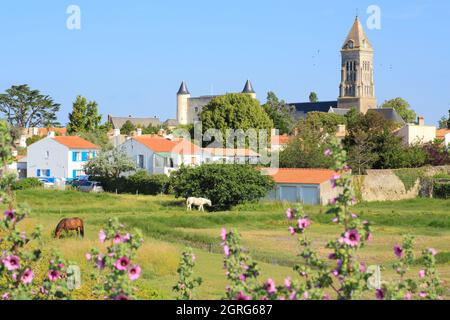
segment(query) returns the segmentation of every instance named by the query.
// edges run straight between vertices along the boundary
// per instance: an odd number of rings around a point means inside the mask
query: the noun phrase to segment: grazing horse
[[[187,210],[192,211],[192,206],[198,206],[199,210],[204,212],[204,206],[207,205],[210,207],[212,207],[212,203],[210,200],[203,198],[197,198],[191,197],[187,199],[186,203],[187,207]]]
[[[71,219],[64,219],[60,221],[55,230],[54,238],[56,239],[60,239],[62,231],[63,232],[64,231],[68,232],[69,231],[76,231],[78,236],[79,234],[83,239],[84,237],[84,223],[82,219],[78,218],[75,218]]]

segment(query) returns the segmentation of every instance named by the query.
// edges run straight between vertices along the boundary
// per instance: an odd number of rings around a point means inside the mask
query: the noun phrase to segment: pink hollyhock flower
[[[421,298],[425,298],[429,295],[425,292],[420,292],[419,295]]]
[[[222,241],[226,241],[227,237],[227,230],[224,228],[222,228],[221,233],[221,237]]]
[[[332,274],[337,278],[338,278],[340,274],[339,270],[336,269],[332,271]]]
[[[61,269],[62,269],[66,266],[62,263],[57,266]]]
[[[286,212],[287,218],[288,220],[292,220],[294,217],[293,212],[291,208],[289,208],[289,210],[288,208]]]
[[[358,215],[353,213],[352,212],[352,217],[353,219],[357,219],[358,217]]]
[[[230,257],[230,249],[228,245],[225,245],[224,248],[224,254],[228,257]]]
[[[129,278],[131,281],[135,281],[139,278],[141,274],[141,270],[140,266],[135,266],[131,268],[130,269],[128,273],[129,277]]]
[[[53,269],[48,272],[48,276],[49,280],[53,282],[58,280],[59,279],[61,275],[59,271],[55,270],[54,271]]]
[[[277,291],[275,283],[273,279],[268,279],[266,283],[266,287],[265,285],[266,290],[269,294],[273,294]]]
[[[245,282],[247,278],[244,274],[241,274],[239,277],[239,279],[243,282]]]
[[[332,187],[334,190],[337,186],[337,180],[338,180],[342,177],[339,175],[333,175],[332,179],[331,180]]]
[[[383,290],[381,289],[377,289],[376,292],[376,298],[379,300],[383,300],[385,299],[385,295]]]
[[[13,273],[12,275],[12,279],[15,281],[17,281],[17,273]]]
[[[336,204],[338,200],[338,198],[334,198],[330,200],[329,199],[329,204],[333,206],[336,205]]]
[[[426,277],[426,271],[424,270],[420,270],[419,273],[419,277],[422,279]]]
[[[304,218],[299,220],[298,221],[298,225],[299,229],[304,230],[308,228],[311,224],[310,220],[306,218]]]
[[[244,294],[245,293],[241,291],[241,293],[240,291],[236,297],[236,300],[241,301],[247,301],[251,299],[250,297]]]
[[[2,261],[7,270],[11,271],[16,270],[20,268],[20,261],[18,256],[8,256],[7,258]]]
[[[15,221],[16,219],[16,211],[14,210],[8,210],[4,212],[4,213],[6,220]]]
[[[116,244],[120,244],[119,243],[123,242],[123,240],[122,236],[118,233],[114,236],[113,242]]]
[[[90,253],[86,253],[85,257],[87,261],[91,261],[92,259],[92,255]]]
[[[292,236],[296,234],[296,232],[294,228],[293,227],[289,227],[289,231]]]
[[[336,217],[331,221],[334,223],[339,223],[339,219],[340,218]]]
[[[100,230],[99,235],[99,240],[102,244],[103,243],[105,242],[107,237],[105,232],[104,230]]]
[[[328,294],[324,294],[323,299],[324,300],[329,301],[327,300],[331,300],[331,298]]]
[[[34,274],[32,270],[30,269],[26,269],[22,275],[20,279],[24,285],[29,284],[30,284],[34,278]]]
[[[332,155],[333,153],[330,149],[326,149],[324,153],[324,155],[328,157]]]
[[[116,261],[114,265],[117,270],[122,271],[127,270],[128,266],[129,266],[130,262],[128,258],[124,256]]]
[[[129,234],[127,234],[122,238],[123,242],[129,242],[131,239],[131,235]]]
[[[10,299],[9,293],[4,293],[2,296],[2,300],[6,300],[5,301]]]
[[[366,266],[364,263],[361,263],[360,266],[360,272],[362,273],[366,273],[366,269],[367,271]]]
[[[289,277],[285,279],[284,282],[285,286],[287,289],[291,289],[292,285],[292,282],[290,277]]]
[[[306,290],[303,295],[303,299],[305,300],[309,300],[309,294]]]
[[[121,294],[117,296],[113,299],[116,300],[123,300],[125,301],[130,299],[126,296],[127,295]]]
[[[104,255],[99,255],[97,258],[96,264],[97,268],[101,270],[105,268],[105,260],[103,256]]]
[[[367,241],[369,241],[369,242],[373,240],[373,236],[372,233],[369,233],[367,236]]]
[[[352,230],[350,231],[345,233],[344,238],[344,243],[352,247],[356,247],[359,243],[360,239],[360,236],[357,230]]]
[[[429,249],[429,250],[433,256],[436,256],[438,252],[437,251],[436,249],[432,248]]]
[[[404,300],[409,300],[407,301],[412,300],[412,295],[409,291],[408,294],[407,292],[404,298]]]
[[[195,262],[196,260],[196,256],[194,255],[192,255],[192,261]]]
[[[290,296],[289,299],[293,301],[297,300],[297,292],[295,291],[293,291]]]
[[[399,245],[398,244],[394,246],[394,253],[398,258],[402,258],[403,256],[403,248]]]

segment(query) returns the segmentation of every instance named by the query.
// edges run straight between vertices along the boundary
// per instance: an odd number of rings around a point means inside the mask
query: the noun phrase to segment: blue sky
[[[259,98],[264,102],[267,91],[271,90],[288,102],[306,101],[310,91],[315,90],[322,101],[337,99],[340,73],[340,49],[358,11],[365,26],[367,6],[374,4],[381,8],[381,30],[366,30],[375,50],[375,75],[377,95],[381,102],[399,96],[407,99],[418,113],[425,116],[428,122],[435,123],[450,109],[450,4],[448,0],[373,1],[349,0],[336,1],[260,0],[256,1],[220,0],[145,0],[114,1],[98,0],[49,1],[17,0],[0,2],[0,25],[2,44],[0,63],[0,92],[13,85],[26,83],[50,96],[63,105],[58,118],[65,124],[76,95],[80,94],[98,102],[102,115],[158,116],[163,120],[176,116],[176,93],[182,80],[186,80],[192,95],[202,95],[241,91],[247,78],[252,81]],[[67,7],[74,4],[81,8],[81,30],[66,29]]]

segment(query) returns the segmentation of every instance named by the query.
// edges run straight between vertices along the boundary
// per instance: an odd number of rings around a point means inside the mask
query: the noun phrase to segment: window
[[[48,160],[50,156],[50,152],[48,151],[46,151],[45,154],[45,159]]]
[[[164,158],[161,157],[157,155],[155,155],[155,167],[158,168],[163,168],[164,166]]]
[[[137,162],[137,164],[138,168],[143,169],[145,169],[144,159],[144,155],[138,155]]]
[[[84,174],[86,173],[82,170],[73,170],[73,178],[77,178],[78,177],[86,175]]]
[[[79,152],[73,152],[72,155],[72,160],[73,162],[77,162],[82,161],[82,154]]]
[[[348,46],[349,49],[353,49],[354,48],[354,44],[353,41],[349,41]]]

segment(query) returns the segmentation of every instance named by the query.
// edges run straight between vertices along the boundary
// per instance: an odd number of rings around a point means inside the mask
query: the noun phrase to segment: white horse
[[[200,198],[191,197],[186,200],[187,209],[188,211],[192,211],[192,206],[197,206],[199,207],[199,211],[203,211],[204,213],[204,206],[207,205],[210,207],[212,207],[212,203],[210,200],[203,198]]]

